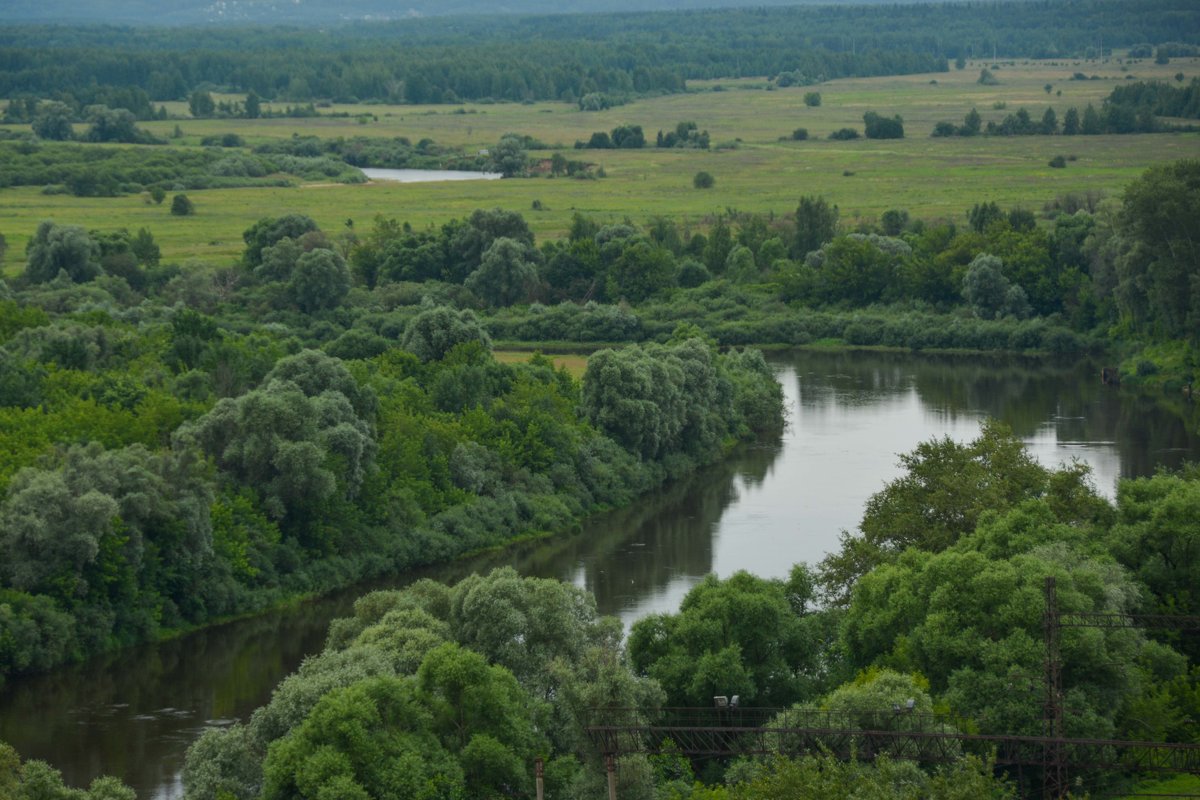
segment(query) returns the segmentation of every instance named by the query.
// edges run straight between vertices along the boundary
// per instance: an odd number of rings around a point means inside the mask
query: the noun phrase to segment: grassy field
[[[580,379],[586,370],[588,358],[586,355],[551,353],[547,354],[557,368],[565,368],[571,375]],[[532,352],[521,350],[494,350],[493,355],[497,361],[508,364],[528,362],[532,356]]]
[[[492,145],[506,132],[520,132],[563,147],[623,123],[643,125],[651,142],[656,131],[689,119],[710,132],[714,150],[568,151],[602,165],[608,177],[599,180],[537,179],[431,184],[310,185],[296,188],[254,188],[189,192],[198,213],[181,219],[139,197],[92,199],[42,195],[37,187],[0,190],[0,230],[10,242],[5,271],[20,270],[25,243],[40,220],[48,219],[100,229],[148,227],[159,241],[166,259],[228,261],[241,252],[241,232],[259,217],[296,211],[309,214],[327,231],[341,230],[348,219],[362,232],[378,213],[420,226],[442,223],[478,208],[503,207],[523,212],[538,237],[562,236],[576,210],[603,220],[643,220],[662,214],[695,226],[726,210],[789,213],[801,195],[822,194],[840,207],[845,222],[872,221],[889,208],[906,208],[914,217],[961,219],[972,204],[985,200],[1035,209],[1064,192],[1093,189],[1116,193],[1151,164],[1200,155],[1200,134],[1170,134],[1090,137],[929,138],[936,121],[958,122],[974,106],[988,122],[1025,107],[1036,120],[1051,105],[1061,119],[1067,108],[1096,104],[1128,76],[1169,80],[1179,71],[1188,79],[1200,73],[1200,59],[1174,59],[1171,64],[1099,62],[1028,62],[999,65],[997,86],[977,84],[981,61],[948,73],[831,81],[821,85],[767,91],[764,80],[697,82],[690,93],[647,99],[602,112],[582,112],[567,104],[435,106],[334,106],[333,110],[374,115],[366,125],[352,119],[176,120],[144,124],[162,136],[180,125],[187,145],[213,133],[238,132],[250,143],[304,133],[325,136],[404,136],[474,149]],[[904,117],[907,139],[890,141],[829,141],[828,133],[842,127],[862,128],[862,113],[870,110]],[[715,175],[715,187],[695,190],[691,179],[700,169]],[[1051,169],[1046,162],[1056,155],[1075,156],[1066,169]],[[823,94],[821,107],[805,107],[802,96],[815,89]],[[819,140],[785,141],[800,126]],[[1098,80],[1070,81],[1073,72],[1099,76]],[[167,104],[172,114],[186,115],[184,104]]]

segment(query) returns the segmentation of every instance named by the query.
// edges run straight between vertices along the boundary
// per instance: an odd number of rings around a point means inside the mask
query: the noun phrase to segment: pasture
[[[428,138],[472,151],[494,145],[505,132],[522,133],[603,168],[606,177],[594,180],[543,177],[485,182],[344,185],[315,183],[291,188],[238,188],[188,192],[196,207],[195,217],[174,217],[143,195],[101,199],[42,194],[35,186],[0,190],[0,230],[8,239],[7,273],[20,270],[26,241],[43,218],[99,229],[148,227],[162,248],[164,260],[229,262],[243,249],[241,233],[258,218],[292,212],[309,213],[326,231],[366,231],[377,214],[421,226],[441,224],[479,208],[501,207],[522,212],[539,238],[562,237],[576,211],[604,221],[643,221],[661,214],[696,230],[717,214],[732,211],[789,214],[801,195],[822,195],[839,206],[845,226],[874,222],[883,211],[901,207],[917,218],[962,220],[971,205],[984,201],[1039,210],[1043,204],[1066,192],[1098,190],[1114,195],[1151,164],[1200,155],[1200,134],[930,138],[939,120],[959,124],[973,106],[988,123],[1024,107],[1036,121],[1051,106],[1061,120],[1069,107],[1099,106],[1115,85],[1132,78],[1170,80],[1179,72],[1188,80],[1200,73],[1200,59],[1174,59],[1167,65],[1113,60],[999,63],[996,86],[977,83],[983,60],[945,73],[829,81],[816,86],[769,89],[764,78],[691,83],[689,93],[644,99],[600,112],[583,112],[568,104],[472,104],[461,106],[333,106],[321,112],[347,112],[362,117],[192,120],[181,102],[166,106],[175,119],[142,125],[165,138],[178,124],[184,135],[171,143],[198,146],[202,136],[237,132],[248,144],[297,135]],[[651,146],[657,130],[670,130],[685,119],[710,133],[712,149],[573,150],[573,143],[622,124],[642,125]],[[861,131],[865,111],[903,117],[906,139],[831,141],[828,133],[847,126]],[[691,178],[701,169],[716,177],[712,189],[694,189]],[[1058,154],[1070,159],[1065,169],[1051,169],[1047,163]],[[821,106],[805,106],[804,94],[819,90]],[[808,141],[791,140],[795,128],[808,129]],[[1071,80],[1075,72],[1097,79]]]

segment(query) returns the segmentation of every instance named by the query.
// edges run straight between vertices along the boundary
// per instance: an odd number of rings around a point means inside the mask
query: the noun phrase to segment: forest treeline
[[[1200,16],[1187,0],[1154,0],[1134,6],[1112,0],[1084,0],[1072,4],[1069,13],[1054,2],[1022,3],[1017,14],[1006,3],[922,4],[903,6],[837,6],[706,10],[637,14],[461,17],[343,25],[319,32],[303,28],[149,29],[145,28],[12,26],[0,30],[0,96],[11,98],[26,94],[85,105],[102,103],[144,115],[154,102],[185,99],[196,88],[255,93],[268,101],[306,101],[436,103],[469,100],[577,100],[600,92],[618,99],[637,94],[684,91],[686,80],[786,74],[807,83],[842,77],[946,70],[948,58],[992,56],[1076,59],[1099,54],[1097,48],[1200,41]]]

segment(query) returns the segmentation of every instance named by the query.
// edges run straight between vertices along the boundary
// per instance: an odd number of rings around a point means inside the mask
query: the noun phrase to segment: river
[[[451,581],[471,572],[509,563],[524,574],[569,580],[594,592],[600,609],[628,623],[648,613],[674,610],[687,590],[711,571],[724,577],[742,568],[764,576],[783,576],[795,561],[816,561],[837,545],[839,531],[856,526],[866,499],[899,472],[896,456],[926,439],[948,435],[959,441],[974,438],[984,417],[996,417],[1011,425],[1041,462],[1051,466],[1077,457],[1091,466],[1097,487],[1111,498],[1119,477],[1138,476],[1200,458],[1195,408],[1189,421],[1159,404],[1101,386],[1095,363],[1054,364],[1024,359],[839,352],[797,352],[770,356],[785,391],[790,424],[778,443],[745,448],[723,462],[648,495],[633,506],[589,520],[580,532],[375,584],[397,587],[424,575]],[[206,727],[245,718],[306,655],[320,650],[329,620],[347,612],[354,598],[370,587],[360,587],[289,610],[213,628],[173,641],[10,683],[0,695],[0,739],[13,744],[24,757],[45,759],[61,769],[70,785],[85,785],[98,774],[116,774],[136,789],[139,797],[166,800],[183,796],[178,774],[187,746]]]

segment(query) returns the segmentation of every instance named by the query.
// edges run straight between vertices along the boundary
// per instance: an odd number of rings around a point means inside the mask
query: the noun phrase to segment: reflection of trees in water
[[[956,420],[961,415],[994,417],[1010,425],[1018,436],[1031,439],[1051,427],[1058,442],[1113,442],[1119,455],[1122,476],[1151,475],[1159,465],[1173,467],[1200,454],[1196,409],[1192,405],[1173,408],[1152,398],[1142,397],[1100,384],[1099,363],[1091,360],[1037,359],[1015,356],[963,355],[913,355],[902,353],[804,351],[772,358],[774,364],[787,363],[795,368],[801,388],[800,402],[806,413],[836,408],[868,407],[893,402],[897,396],[915,390],[922,404]]]
[[[716,525],[727,508],[739,498],[741,488],[761,486],[783,449],[777,444],[741,448],[730,458],[651,492],[629,507],[599,515],[586,522],[579,534],[526,544],[474,561],[474,571],[484,571],[500,564],[509,564],[525,575],[571,579],[584,564],[584,586],[596,596],[601,613],[616,614],[627,598],[644,598],[663,591],[672,580],[684,576],[703,576],[713,570],[713,541]]]
[[[201,631],[177,640],[144,647],[37,676],[11,681],[0,700],[0,739],[11,743],[24,757],[50,760],[62,770],[69,785],[86,785],[101,771],[120,775],[144,797],[170,779],[182,764],[184,748],[208,719],[243,717],[265,700],[276,683],[297,666],[304,655],[320,648],[329,617],[318,627],[294,611],[251,619]]]

